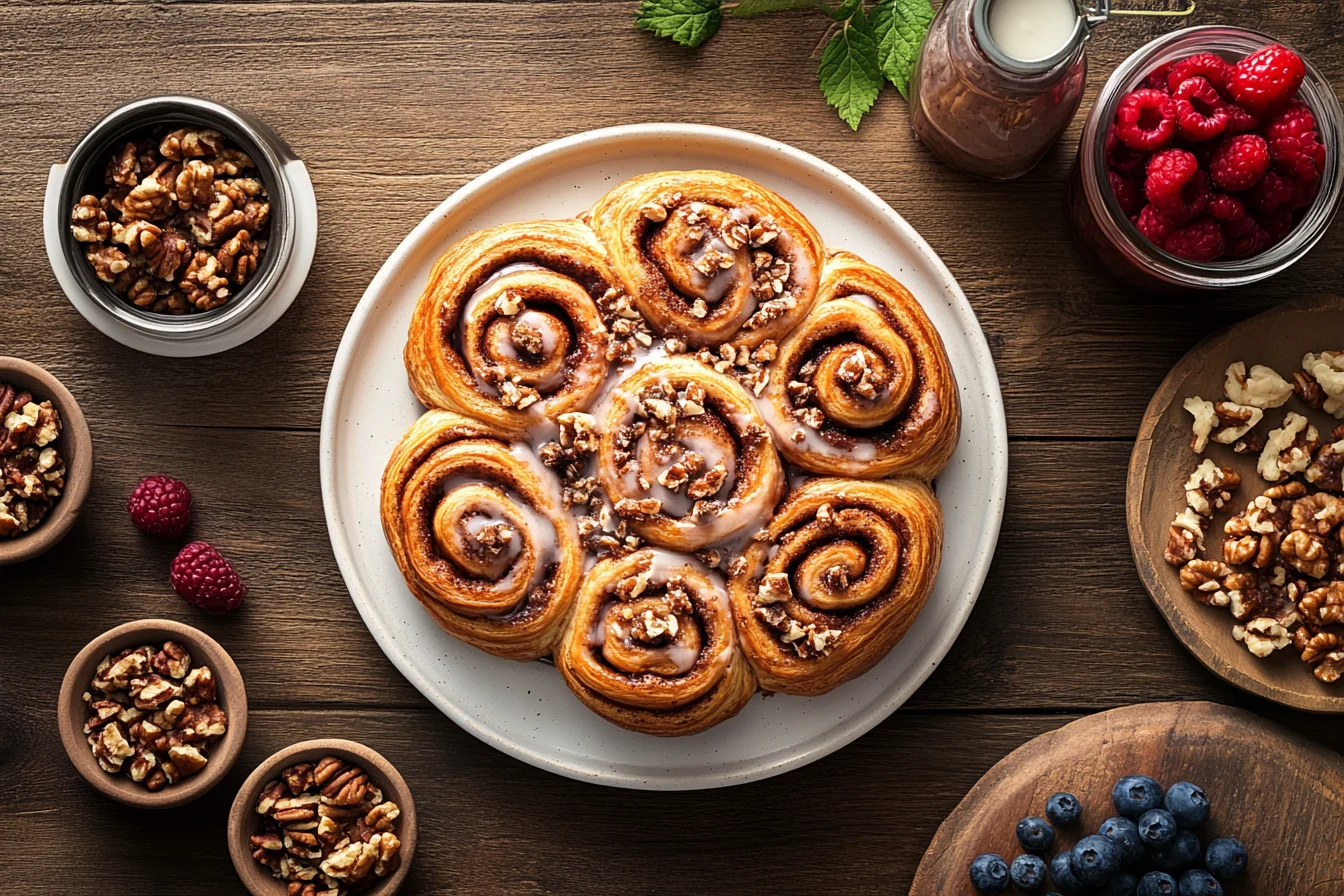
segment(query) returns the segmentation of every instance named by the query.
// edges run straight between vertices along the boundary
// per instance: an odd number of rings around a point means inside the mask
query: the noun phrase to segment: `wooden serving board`
[[[1199,832],[1204,845],[1217,836],[1235,836],[1246,845],[1250,858],[1246,874],[1228,886],[1228,896],[1338,896],[1341,892],[1341,846],[1344,842],[1344,758],[1246,711],[1207,702],[1141,704],[1092,715],[1031,740],[1007,756],[984,775],[938,829],[916,873],[909,896],[975,896],[968,877],[969,862],[980,853],[999,853],[1009,862],[1022,851],[1015,838],[1015,824],[1026,815],[1043,815],[1048,796],[1060,789],[1075,794],[1083,804],[1083,823],[1074,831],[1057,831],[1056,847],[1071,845],[1115,813],[1109,796],[1114,782],[1126,774],[1148,774],[1166,786],[1184,779],[1204,787],[1212,803],[1212,816]]]
[[[1201,342],[1174,366],[1149,403],[1131,456],[1126,491],[1127,530],[1138,573],[1151,597],[1178,638],[1210,670],[1237,687],[1282,704],[1314,712],[1344,713],[1344,681],[1328,684],[1318,681],[1291,646],[1265,659],[1255,658],[1231,633],[1235,621],[1227,609],[1206,606],[1181,589],[1177,570],[1162,559],[1171,521],[1186,505],[1184,482],[1205,457],[1237,470],[1244,479],[1226,508],[1215,516],[1207,531],[1207,557],[1220,560],[1224,522],[1270,486],[1256,474],[1257,455],[1236,455],[1229,446],[1211,442],[1202,457],[1191,450],[1192,416],[1182,408],[1185,398],[1197,395],[1209,401],[1223,400],[1226,368],[1236,361],[1270,366],[1288,380],[1300,368],[1304,353],[1344,349],[1344,297],[1325,295],[1292,302],[1242,322]],[[1306,416],[1325,439],[1341,421],[1310,408],[1294,395],[1282,408],[1267,410],[1258,429],[1263,435],[1280,426],[1289,410]]]

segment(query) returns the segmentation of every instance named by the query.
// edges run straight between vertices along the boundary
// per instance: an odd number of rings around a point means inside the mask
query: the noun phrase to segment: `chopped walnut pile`
[[[753,395],[760,396],[768,385],[771,372],[769,366],[778,356],[778,344],[772,340],[765,340],[753,350],[741,345],[723,344],[716,349],[702,348],[695,355],[696,359],[718,372],[733,376]]]
[[[1224,522],[1220,557],[1205,557],[1205,533],[1217,513],[1227,510],[1241,478],[1236,471],[1205,458],[1185,482],[1186,509],[1172,522],[1164,557],[1178,568],[1181,586],[1206,605],[1227,607],[1236,621],[1232,633],[1253,655],[1264,658],[1292,646],[1320,680],[1333,683],[1344,673],[1344,492],[1344,426],[1336,427],[1324,443],[1318,430],[1304,414],[1288,410],[1281,425],[1262,436],[1254,431],[1265,409],[1280,408],[1295,396],[1311,410],[1326,410],[1331,394],[1344,389],[1344,353],[1308,354],[1290,382],[1266,366],[1236,363],[1228,367],[1225,384],[1228,400],[1213,403],[1194,396],[1183,405],[1195,418],[1191,449],[1202,454],[1210,442],[1231,445],[1236,453],[1257,455],[1256,472],[1270,486]]]
[[[609,362],[621,365],[632,364],[638,353],[653,346],[655,334],[627,294],[618,289],[610,288],[597,301],[598,308],[609,333],[606,355]],[[685,351],[685,345],[673,346],[671,340],[667,340],[668,354],[674,354],[678,351]]]
[[[801,624],[789,614],[783,605],[793,599],[792,587],[786,573],[776,572],[763,575],[753,600],[754,611],[758,618],[777,631],[783,643],[793,648],[800,658],[827,655],[842,635],[842,631],[813,623]]]
[[[228,302],[255,275],[266,247],[271,207],[266,187],[255,175],[256,163],[246,154],[228,145],[227,139],[216,130],[187,127],[167,132],[164,127],[127,142],[109,159],[104,179],[107,189],[103,196],[84,195],[71,212],[71,233],[84,247],[85,256],[98,278],[137,307],[156,313],[175,314],[211,310]]]
[[[0,382],[0,537],[15,537],[29,531],[41,523],[60,496],[65,485],[66,468],[64,459],[55,443],[61,432],[60,416],[50,401],[36,401],[32,395],[11,384]]]
[[[83,729],[100,767],[110,774],[125,773],[153,793],[201,771],[208,762],[208,746],[226,735],[229,719],[216,701],[216,684],[209,666],[193,666],[188,649],[173,641],[166,641],[158,651],[148,645],[106,656],[98,665],[88,691],[82,696],[91,713]]]
[[[385,801],[383,793],[362,768],[330,755],[314,763],[301,763],[284,769],[278,779],[265,784],[254,810],[265,819],[259,832],[250,836],[254,859],[271,870],[274,877],[288,882],[288,896],[345,896],[368,888],[400,868],[400,840],[395,832],[401,811],[395,802]]]

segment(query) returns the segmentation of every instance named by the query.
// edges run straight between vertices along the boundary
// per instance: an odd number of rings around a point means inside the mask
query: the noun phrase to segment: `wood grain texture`
[[[1295,301],[1247,320],[1200,343],[1175,366],[1154,395],[1139,431],[1126,485],[1126,524],[1139,577],[1178,638],[1214,673],[1250,693],[1312,712],[1344,713],[1344,690],[1316,679],[1292,646],[1259,660],[1230,635],[1234,621],[1226,608],[1205,606],[1180,587],[1178,571],[1162,560],[1172,519],[1186,506],[1183,485],[1203,457],[1236,471],[1243,479],[1228,506],[1216,513],[1208,525],[1202,557],[1221,560],[1224,525],[1230,516],[1243,512],[1255,498],[1272,485],[1257,474],[1258,454],[1238,456],[1228,447],[1211,441],[1201,458],[1190,450],[1192,416],[1181,407],[1187,397],[1198,395],[1209,401],[1223,400],[1226,368],[1236,361],[1268,365],[1290,379],[1306,352],[1319,352],[1325,334],[1344,334],[1344,297],[1322,296]],[[1326,443],[1339,421],[1293,397],[1282,408],[1266,410],[1259,430],[1264,433],[1281,426],[1287,412],[1306,416]]]
[[[1126,457],[1148,397],[1174,362],[1207,332],[1344,275],[1344,245],[1336,229],[1294,270],[1252,290],[1181,300],[1134,294],[1090,269],[1069,245],[1061,202],[1081,119],[1035,172],[1010,185],[975,182],[940,165],[911,138],[904,102],[890,89],[855,135],[824,105],[813,79],[824,20],[808,13],[729,22],[701,52],[687,52],[634,30],[632,2],[124,2],[0,0],[4,90],[0,92],[0,351],[48,365],[82,401],[98,450],[90,505],[70,536],[43,559],[0,571],[0,809],[9,821],[0,872],[36,894],[106,891],[106,866],[116,863],[118,891],[238,893],[222,834],[229,800],[250,769],[277,748],[309,736],[352,736],[385,753],[407,777],[420,804],[422,840],[406,892],[513,893],[678,892],[903,893],[931,834],[975,780],[1009,749],[1080,714],[1140,701],[1197,698],[1245,704],[1337,750],[1344,749],[1340,726],[1248,697],[1206,672],[1172,635],[1140,586],[1127,551],[1123,503]],[[873,188],[924,235],[962,284],[986,331],[1002,379],[1013,446],[1007,518],[989,582],[957,646],[903,710],[840,753],[776,779],[708,794],[613,792],[539,772],[480,744],[433,709],[391,668],[361,623],[332,560],[318,495],[317,431],[327,375],[348,316],[386,255],[428,211],[474,176],[536,144],[589,128],[657,120],[692,121],[754,130],[821,156]],[[320,202],[321,237],[309,282],[288,315],[257,340],[222,356],[186,361],[140,356],[93,331],[59,293],[41,245],[41,205],[48,171],[99,116],[132,97],[186,91],[242,106],[275,126],[309,165]],[[252,711],[245,753],[224,783],[195,805],[161,814],[138,813],[96,796],[67,763],[57,741],[54,704],[63,668],[90,637],[126,619],[167,615],[204,628],[231,652],[246,677]],[[180,603],[166,583],[174,546],[137,534],[125,517],[125,497],[140,476],[161,470],[188,480],[199,499],[192,535],[209,539],[236,562],[252,589],[246,608],[230,618],[209,618]],[[1344,12],[1338,4],[1251,0],[1205,7],[1196,21],[1230,20],[1299,45],[1336,84],[1344,80]],[[1164,24],[1127,20],[1097,31],[1085,110],[1111,68]]]
[[[1028,815],[1043,816],[1046,800],[1057,790],[1075,794],[1083,807],[1082,822],[1076,831],[1058,830],[1054,854],[1072,846],[1083,833],[1091,833],[1116,812],[1109,797],[1115,781],[1128,774],[1147,774],[1167,787],[1178,781],[1191,781],[1206,791],[1213,811],[1198,832],[1204,846],[1217,837],[1235,837],[1244,843],[1250,856],[1246,872],[1228,888],[1239,896],[1332,896],[1340,891],[1339,867],[1336,860],[1300,861],[1302,856],[1334,856],[1344,838],[1344,759],[1280,727],[1271,725],[1242,710],[1213,703],[1141,704],[1087,717],[1030,741],[993,767],[940,826],[915,877],[910,896],[974,896],[967,868],[976,855],[988,852],[1010,858],[1021,853],[1015,834],[1016,822]]]

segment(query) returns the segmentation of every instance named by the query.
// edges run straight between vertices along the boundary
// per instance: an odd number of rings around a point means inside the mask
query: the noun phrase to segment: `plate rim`
[[[1177,389],[1195,363],[1205,363],[1237,334],[1268,319],[1287,314],[1344,308],[1344,296],[1320,293],[1289,301],[1218,329],[1199,341],[1170,368],[1146,406],[1131,454],[1126,477],[1126,530],[1137,574],[1149,597],[1183,648],[1211,673],[1240,690],[1280,705],[1320,715],[1344,715],[1344,692],[1333,697],[1286,689],[1236,669],[1218,653],[1199,652],[1193,648],[1198,639],[1180,607],[1161,578],[1168,566],[1160,565],[1145,545],[1140,507],[1146,483],[1153,439],[1158,422],[1176,398]]]
[[[768,778],[815,761],[851,743],[883,721],[910,698],[946,656],[975,607],[997,550],[1006,501],[1009,445],[1001,386],[989,344],[972,305],[945,263],[907,221],[873,191],[832,164],[785,143],[750,132],[710,125],[677,123],[641,123],[588,130],[540,144],[487,169],[444,199],[407,234],[379,269],[358,302],[343,333],[324,395],[319,444],[321,492],[329,539],[345,588],[370,634],[394,667],[436,708],[477,739],[521,761],[568,778],[629,789],[679,791],[724,787]],[[538,752],[499,734],[450,700],[432,692],[427,680],[408,658],[392,648],[389,633],[364,609],[369,597],[351,584],[360,581],[353,549],[338,518],[335,480],[337,413],[351,367],[359,335],[371,317],[378,298],[406,258],[442,219],[514,172],[577,148],[651,137],[735,145],[739,151],[771,153],[808,168],[850,191],[905,238],[938,278],[969,346],[973,367],[985,374],[982,393],[988,412],[990,473],[986,488],[986,526],[980,530],[987,546],[965,572],[970,598],[960,602],[953,618],[941,630],[932,654],[935,658],[869,706],[862,720],[837,735],[799,749],[781,761],[765,761],[746,770],[640,777],[614,771],[581,767],[559,756]]]

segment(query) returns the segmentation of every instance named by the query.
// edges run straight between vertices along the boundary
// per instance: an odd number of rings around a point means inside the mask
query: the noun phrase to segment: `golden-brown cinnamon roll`
[[[599,416],[598,476],[617,514],[627,520],[641,537],[656,545],[690,551],[762,527],[783,491],[783,471],[769,434],[748,393],[735,381],[685,356],[647,362],[612,389]]]
[[[809,480],[787,497],[768,526],[768,540],[752,542],[734,572],[729,589],[742,646],[765,690],[808,696],[822,694],[874,667],[904,635],[929,597],[940,562],[943,527],[941,509],[928,485],[913,479],[873,481],[822,478]]]
[[[401,440],[383,475],[380,514],[384,532],[410,590],[445,630],[462,640],[501,657],[526,661],[547,655],[558,641],[582,575],[583,561],[575,519],[559,504],[559,483],[525,446],[501,442],[491,427],[446,411],[432,410],[423,415]]]
[[[469,235],[453,245],[436,264],[412,318],[405,355],[411,386],[425,405],[453,410],[493,423],[511,433],[521,433],[545,418],[552,419],[567,411],[584,410],[590,405],[607,372],[607,332],[595,300],[620,284],[606,262],[604,250],[587,226],[575,219],[506,224]]]
[[[646,548],[619,559],[600,561],[585,578],[577,600],[573,619],[554,659],[567,684],[585,705],[611,722],[634,731],[661,736],[689,735],[703,731],[735,715],[749,700],[756,687],[752,672],[739,650],[725,586],[713,572],[690,557]]]
[[[783,198],[747,178],[719,171],[668,171],[632,178],[602,197],[588,215],[592,228],[607,247],[614,267],[640,311],[659,334],[681,338],[694,347],[732,342],[752,347],[767,339],[778,339],[809,311],[816,297],[823,252],[822,240],[808,220]]]
[[[812,311],[782,343],[762,397],[761,410],[775,434],[778,447],[789,461],[809,472],[870,478],[907,474],[930,480],[945,467],[956,446],[960,429],[960,408],[956,382],[941,338],[914,296],[891,275],[851,254],[837,251],[825,263],[819,299]]]

